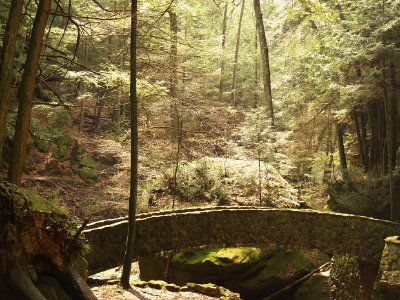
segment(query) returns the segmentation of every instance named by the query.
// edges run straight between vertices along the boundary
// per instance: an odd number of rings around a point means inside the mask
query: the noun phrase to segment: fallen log
[[[69,216],[59,213],[34,210],[32,203],[16,186],[6,182],[0,182],[0,299],[30,299],[41,300],[52,299],[58,293],[64,294],[63,298],[89,300],[96,298],[76,268],[75,261],[81,261],[81,257],[85,244],[85,240],[78,235],[79,229]],[[39,283],[42,277],[51,278],[50,282],[54,282],[54,286]]]

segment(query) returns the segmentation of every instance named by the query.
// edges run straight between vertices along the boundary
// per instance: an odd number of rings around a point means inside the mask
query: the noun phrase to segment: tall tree
[[[253,5],[254,3],[254,8],[256,20],[256,25],[258,33],[261,55],[261,59],[263,75],[263,80],[264,98],[268,112],[269,118],[272,126],[274,126],[274,114],[272,98],[271,83],[270,67],[269,62],[269,51],[267,42],[265,32],[262,13],[260,5],[260,0],[254,0]]]
[[[16,185],[20,185],[24,165],[26,156],[26,151],[29,132],[35,84],[39,66],[39,62],[42,46],[43,38],[47,22],[51,6],[52,0],[40,0],[33,25],[23,74],[21,84],[19,91],[19,103],[17,120],[13,144],[11,160],[8,176],[8,180]]]
[[[169,95],[171,99],[172,103],[170,111],[171,134],[172,140],[177,140],[179,132],[178,125],[177,116],[175,112],[177,111],[178,87],[178,26],[177,15],[172,6],[171,6],[168,11],[170,26],[170,51],[169,55],[170,73],[170,80]]]
[[[225,64],[224,55],[226,46],[226,42],[227,22],[228,2],[226,0],[224,7],[223,23],[222,28],[222,52],[220,66],[220,76],[219,95],[219,100],[221,103],[223,96],[223,77],[225,69]]]
[[[132,0],[131,9],[131,43],[130,50],[131,54],[130,63],[130,71],[131,75],[130,80],[130,95],[131,117],[131,163],[130,186],[129,211],[128,231],[127,238],[126,249],[123,268],[120,283],[124,288],[130,288],[129,281],[131,270],[131,265],[134,255],[134,245],[136,225],[136,208],[137,198],[138,178],[137,174],[138,170],[138,107],[136,83],[136,73],[137,66],[136,62],[137,36],[137,0]]]
[[[241,35],[242,27],[242,23],[245,5],[245,0],[242,0],[242,4],[240,13],[238,29],[236,39],[236,44],[234,62],[233,68],[232,85],[232,101],[235,106],[238,104],[236,92],[237,82],[237,70],[239,54]]]
[[[11,86],[13,75],[13,66],[16,49],[16,44],[19,25],[21,17],[24,0],[12,0],[11,3],[9,14],[5,30],[0,61],[0,170],[2,166],[2,151],[3,147],[7,113],[9,105],[11,93]]]

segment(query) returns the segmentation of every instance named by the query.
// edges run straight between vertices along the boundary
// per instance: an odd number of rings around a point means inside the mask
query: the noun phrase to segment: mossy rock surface
[[[98,177],[98,171],[95,169],[87,167],[84,167],[79,169],[79,176],[87,183],[93,183],[97,181]]]
[[[236,264],[241,264],[254,263],[265,257],[269,252],[268,250],[252,247],[243,247],[241,248],[217,248],[207,249],[195,252],[191,251],[178,253],[173,256],[171,262],[175,264],[175,263],[192,264],[199,264],[208,262],[214,265],[219,266],[228,266]]]
[[[172,255],[171,257],[159,255],[141,258],[138,263],[141,269],[141,280],[159,279],[166,280],[164,271],[168,262],[169,265],[169,272],[168,277],[169,281],[182,286],[188,282],[205,283],[227,280],[233,276],[238,276],[251,266],[255,264],[271,252],[257,248],[213,248],[197,251],[188,251]]]
[[[291,251],[273,248],[269,249],[249,248],[214,248],[205,250],[180,253],[171,256],[153,256],[138,260],[141,272],[141,278],[145,281],[149,278],[167,280],[181,286],[189,282],[193,282],[201,284],[213,283],[219,286],[223,286],[247,299],[256,299],[270,294],[300,278],[330,259],[316,251]],[[165,272],[168,263],[168,275],[165,279]]]

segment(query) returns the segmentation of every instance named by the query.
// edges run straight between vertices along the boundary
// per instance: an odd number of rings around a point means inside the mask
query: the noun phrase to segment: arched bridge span
[[[351,254],[361,259],[378,265],[384,245],[384,239],[389,236],[400,235],[400,224],[365,217],[342,214],[308,210],[276,209],[249,207],[215,207],[168,211],[138,215],[135,244],[135,250],[136,256],[143,256],[171,250],[180,250],[198,248],[205,246],[222,247],[250,246],[261,247],[274,244],[280,246],[314,249],[318,249],[329,254]],[[113,267],[122,264],[127,230],[127,218],[121,218],[96,222],[88,225],[84,232],[92,247],[88,259],[91,271],[97,271]]]

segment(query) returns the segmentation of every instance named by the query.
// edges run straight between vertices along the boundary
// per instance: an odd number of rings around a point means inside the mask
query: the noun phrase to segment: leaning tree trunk
[[[254,6],[256,21],[256,25],[258,32],[259,42],[260,46],[262,67],[263,74],[263,78],[264,98],[266,105],[270,121],[272,126],[274,126],[274,114],[272,97],[271,84],[271,79],[269,61],[269,51],[265,33],[264,23],[263,22],[263,18],[260,5],[260,0],[254,0]]]
[[[34,91],[39,64],[39,60],[41,51],[43,38],[50,10],[52,0],[40,0],[33,26],[27,55],[21,84],[19,91],[19,103],[17,120],[13,144],[11,160],[8,176],[9,181],[20,186],[25,159],[30,125]]]
[[[0,182],[0,299],[13,299],[46,300],[49,293],[56,293],[57,286],[42,288],[39,282],[43,278],[50,278],[61,286],[61,292],[71,299],[91,300],[96,298],[74,266],[74,262],[81,260],[81,253],[84,247],[84,240],[80,238],[80,231],[76,227],[67,216],[60,214],[33,210],[30,201],[19,190],[16,186],[6,182]]]
[[[21,17],[24,0],[12,0],[8,19],[5,30],[0,61],[0,170],[2,167],[2,150],[3,148],[7,114],[11,95],[11,86],[13,75],[13,66],[16,49],[16,44],[19,25]]]
[[[137,39],[137,0],[132,0],[131,13],[131,49],[130,70],[131,74],[130,91],[131,117],[131,163],[130,186],[129,211],[128,229],[126,249],[122,274],[120,282],[123,288],[129,288],[129,281],[131,270],[131,265],[134,254],[134,246],[136,223],[136,208],[137,198],[138,178],[137,174],[138,170],[138,113],[137,108],[138,104],[137,100],[136,77],[136,71],[137,67],[136,63]]]
[[[242,0],[242,5],[241,9],[240,14],[238,29],[236,40],[236,44],[234,62],[233,68],[232,85],[232,101],[235,107],[238,103],[236,92],[237,82],[237,69],[239,54],[241,36],[241,32],[243,16],[244,12],[245,4],[245,0]]]

